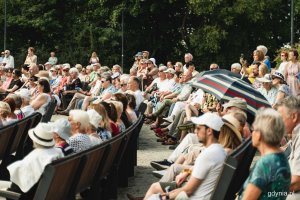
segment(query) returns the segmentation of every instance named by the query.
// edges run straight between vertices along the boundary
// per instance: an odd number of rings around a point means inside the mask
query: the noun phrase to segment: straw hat
[[[228,114],[227,114],[222,117],[222,119],[224,123],[224,125],[225,125],[231,129],[237,137],[238,138],[240,142],[242,142],[242,138],[241,134],[239,130],[241,128],[240,123],[233,115],[232,113]]]
[[[39,73],[35,75],[36,77],[41,78],[43,77],[48,79],[49,81],[50,75],[49,77],[49,72],[45,70],[41,70],[40,72],[39,70]]]

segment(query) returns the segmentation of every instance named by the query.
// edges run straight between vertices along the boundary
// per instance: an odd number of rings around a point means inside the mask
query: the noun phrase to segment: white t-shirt
[[[162,81],[160,79],[157,83],[157,87],[158,86],[160,92],[165,91],[169,91],[170,87],[170,83],[168,79],[166,79]]]
[[[277,71],[278,71],[284,75],[285,74],[285,70],[288,63],[287,61],[283,62],[282,62],[279,67]]]
[[[202,183],[189,199],[192,200],[203,200],[210,199],[211,196],[215,186],[217,184],[217,180],[222,170],[224,161],[226,157],[226,153],[222,145],[218,144],[211,144],[211,145],[202,151],[196,159],[192,174],[193,177],[202,180]]]
[[[144,98],[142,92],[139,90],[138,90],[134,91],[134,92],[136,100],[136,109],[138,109],[140,105],[144,100]]]

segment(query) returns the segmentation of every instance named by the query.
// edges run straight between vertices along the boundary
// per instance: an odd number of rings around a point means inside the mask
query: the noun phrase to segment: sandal
[[[173,145],[177,144],[177,141],[171,138],[167,138],[169,139],[165,141],[161,144],[166,145]]]

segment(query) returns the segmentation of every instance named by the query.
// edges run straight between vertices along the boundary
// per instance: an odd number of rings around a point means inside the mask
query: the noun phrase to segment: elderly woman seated
[[[78,110],[71,110],[70,113],[68,120],[69,120],[71,128],[71,137],[70,137],[68,142],[76,154],[77,153],[83,151],[93,146],[89,136],[86,133],[86,129],[88,128],[89,124],[89,117],[86,111]]]
[[[45,123],[39,123],[34,129],[30,129],[28,133],[33,142],[34,150],[27,155],[23,160],[17,161],[13,163],[7,167],[10,175],[10,181],[0,181],[0,183],[3,187],[4,185],[9,189],[7,190],[23,193],[24,199],[32,199],[38,182],[44,170],[45,166],[53,161],[63,157],[63,153],[58,149],[54,147],[55,143],[53,139],[53,134],[50,125]]]
[[[245,183],[244,182],[243,190],[240,192],[239,199],[264,199],[273,198],[270,195],[270,191],[279,194],[284,194],[275,198],[278,199],[285,199],[289,193],[289,189],[291,181],[291,173],[288,161],[286,157],[280,148],[280,143],[284,135],[285,131],[285,126],[280,114],[277,111],[270,109],[259,110],[256,116],[255,120],[253,124],[252,141],[252,145],[257,148],[261,155],[260,161],[258,160]]]
[[[61,97],[63,104],[64,108],[66,108],[69,103],[74,95],[77,91],[81,90],[82,86],[82,84],[80,78],[77,76],[79,76],[79,72],[78,69],[74,68],[71,68],[69,71],[70,75],[67,80],[66,84],[64,86],[64,91],[62,91],[61,96]]]

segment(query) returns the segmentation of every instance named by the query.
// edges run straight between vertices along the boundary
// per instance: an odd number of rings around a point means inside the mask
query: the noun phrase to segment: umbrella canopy
[[[247,102],[247,106],[248,112],[255,116],[257,110],[261,107],[270,107],[270,105],[263,95],[254,88],[249,84],[242,80],[238,78],[229,76],[224,74],[208,74],[210,75],[205,75],[195,80],[192,84],[193,87],[200,88],[207,92],[213,94],[217,99],[222,100],[228,101],[234,97],[239,97],[245,99]]]
[[[248,78],[243,76],[243,78],[240,74],[234,73],[228,70],[224,69],[216,69],[218,70],[214,70],[204,71],[199,74],[199,76],[201,76],[215,74],[224,74],[229,76],[234,77],[241,79],[250,84],[251,84]]]

